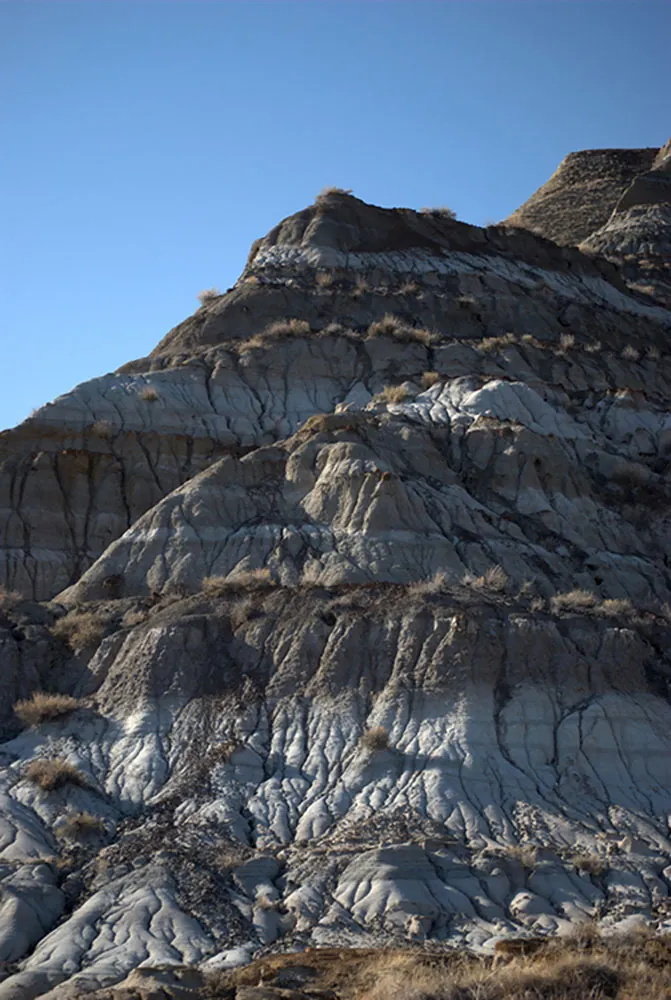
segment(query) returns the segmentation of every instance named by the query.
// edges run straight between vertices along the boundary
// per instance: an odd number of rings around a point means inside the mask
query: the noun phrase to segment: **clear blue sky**
[[[194,310],[199,289],[230,286],[241,270],[250,244],[285,216],[308,204],[327,183],[352,188],[357,196],[385,206],[450,205],[463,220],[479,223],[504,217],[546,180],[567,152],[587,147],[660,145],[671,133],[668,67],[671,38],[671,2],[599,0],[451,0],[424,2],[321,0],[221,2],[57,2],[0,2],[1,240],[0,244],[0,429],[23,419],[30,410],[78,383],[147,353],[168,329]]]

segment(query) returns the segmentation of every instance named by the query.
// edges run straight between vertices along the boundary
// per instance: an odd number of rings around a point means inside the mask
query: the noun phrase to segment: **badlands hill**
[[[209,291],[195,314],[170,331],[150,356],[75,388],[0,437],[2,535],[0,758],[0,999],[157,997],[259,1000],[392,995],[380,962],[417,977],[437,990],[453,948],[466,949],[485,970],[496,943],[522,935],[552,941],[591,920],[591,946],[574,996],[632,996],[624,968],[604,944],[646,926],[654,975],[668,979],[671,924],[671,705],[671,312],[669,297],[669,145],[659,150],[572,153],[549,183],[506,223],[482,230],[441,213],[377,208],[339,190],[328,191],[254,244],[241,277],[225,294]],[[462,982],[463,997],[484,994]]]

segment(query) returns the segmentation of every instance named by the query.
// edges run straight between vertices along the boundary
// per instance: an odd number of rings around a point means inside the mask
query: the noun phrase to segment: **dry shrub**
[[[605,599],[596,606],[595,610],[598,614],[606,617],[623,618],[630,618],[635,615],[636,611],[632,603],[629,599]]]
[[[220,873],[229,873],[243,864],[247,859],[249,855],[249,849],[240,844],[229,843],[222,846],[217,852],[214,862],[214,866]]]
[[[403,402],[408,399],[409,395],[408,389],[402,385],[396,386],[384,386],[380,393],[376,397],[384,402],[397,404]]]
[[[60,758],[51,759],[37,759],[30,762],[24,772],[25,778],[45,791],[52,791],[63,787],[69,784],[81,787],[87,787],[86,777],[78,769],[68,762]]]
[[[584,852],[573,855],[570,859],[571,864],[579,871],[584,872],[592,876],[599,876],[605,873],[609,868],[608,862],[596,854]]]
[[[494,353],[499,351],[508,346],[514,345],[517,341],[515,334],[511,333],[507,333],[499,336],[483,338],[480,342],[475,345],[476,349],[483,353]]]
[[[482,576],[476,577],[469,573],[465,574],[463,580],[463,584],[473,589],[478,590],[501,592],[505,591],[508,585],[509,579],[503,568],[498,564],[488,568]]]
[[[146,386],[139,392],[139,396],[143,401],[150,402],[156,402],[159,398],[159,394],[156,388],[152,386]]]
[[[114,427],[111,421],[101,419],[95,421],[91,426],[91,431],[98,436],[107,439],[113,436],[114,431]]]
[[[367,330],[367,336],[371,338],[387,336],[405,343],[419,342],[428,346],[437,339],[433,332],[423,328],[407,326],[399,317],[386,313],[381,320],[371,323]]]
[[[276,338],[286,336],[290,337],[295,336],[305,336],[311,332],[310,324],[307,321],[296,318],[285,318],[272,323],[264,329],[262,336]]]
[[[588,353],[592,354],[594,353],[598,353],[601,351],[602,347],[601,341],[597,341],[599,340],[586,344],[583,349]]]
[[[386,729],[380,725],[366,730],[362,735],[359,742],[361,747],[370,752],[379,752],[389,749],[389,735]]]
[[[352,189],[347,189],[336,186],[327,186],[322,188],[316,197],[316,201],[318,204],[332,196],[343,196],[352,195]]]
[[[447,579],[445,573],[439,571],[435,573],[433,577],[427,580],[412,582],[407,585],[407,592],[410,597],[420,597],[442,593],[446,589],[447,583]]]
[[[424,207],[420,209],[420,214],[452,220],[456,220],[457,216],[454,210],[446,206],[438,206],[436,207]]]
[[[441,381],[441,375],[435,371],[425,371],[421,377],[421,384],[423,389],[429,389],[434,385]]]
[[[206,594],[214,596],[221,596],[238,592],[243,590],[264,588],[276,586],[270,571],[266,568],[241,572],[227,576],[210,576],[203,579],[202,589]]]
[[[646,357],[652,360],[661,360],[661,352],[659,348],[655,345],[651,345],[646,348]]]
[[[0,585],[0,612],[7,613],[13,610],[20,603],[24,600],[23,596],[17,591],[9,591],[4,587]]]
[[[32,694],[30,698],[17,702],[14,707],[15,715],[27,726],[36,726],[68,715],[77,709],[80,704],[78,700],[68,695],[54,694],[38,691]]]
[[[537,863],[537,848],[532,845],[508,845],[496,850],[495,853],[499,853],[508,858],[519,863],[525,870],[533,870]]]
[[[204,305],[222,296],[222,293],[215,287],[212,287],[199,292],[197,298],[201,305]]]
[[[350,297],[357,299],[370,290],[369,285],[363,277],[358,277],[350,292]]]
[[[104,822],[97,817],[86,811],[81,812],[75,812],[68,815],[58,829],[58,834],[62,837],[69,840],[83,840],[93,836],[103,834],[105,830]]]
[[[577,588],[569,592],[557,594],[551,598],[551,608],[553,612],[558,613],[564,611],[583,611],[594,608],[599,602],[597,596],[591,591]]]
[[[626,360],[639,361],[641,352],[636,348],[632,345],[628,345],[621,351],[621,357]]]
[[[57,621],[51,628],[52,635],[63,641],[73,650],[97,647],[105,635],[106,628],[104,620],[100,615],[93,611],[79,611],[73,610]]]
[[[564,333],[560,335],[559,348],[560,352],[565,352],[569,350],[574,348],[576,344],[576,339],[574,335],[570,333]]]
[[[333,285],[334,279],[332,272],[326,271],[319,271],[315,277],[315,282],[317,286],[323,289],[328,289]]]
[[[404,295],[417,295],[420,291],[420,287],[417,282],[411,281],[403,283],[399,290],[399,294]]]

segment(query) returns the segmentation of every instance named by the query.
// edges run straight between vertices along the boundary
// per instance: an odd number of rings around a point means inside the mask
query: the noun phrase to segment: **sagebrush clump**
[[[27,699],[17,702],[14,707],[14,714],[27,726],[32,727],[67,716],[78,708],[81,703],[76,699],[68,695],[36,691]]]
[[[26,768],[24,775],[28,780],[45,791],[52,791],[68,785],[87,787],[86,777],[75,767],[67,761],[60,758],[43,759],[39,758],[30,762]]]
[[[52,635],[63,641],[73,650],[80,650],[98,646],[104,637],[106,629],[105,622],[101,615],[93,611],[75,611],[70,612],[56,622],[51,628]]]

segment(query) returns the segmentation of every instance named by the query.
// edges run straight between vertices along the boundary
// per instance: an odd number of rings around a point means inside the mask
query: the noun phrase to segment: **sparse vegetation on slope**
[[[69,715],[79,707],[80,703],[77,699],[67,695],[37,691],[27,699],[17,702],[13,708],[16,715],[24,725],[33,727]]]

